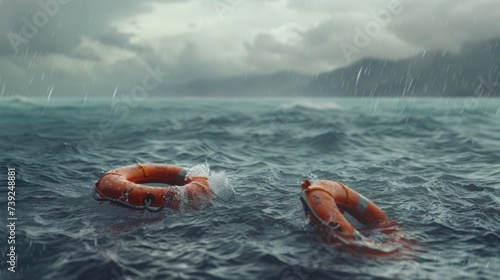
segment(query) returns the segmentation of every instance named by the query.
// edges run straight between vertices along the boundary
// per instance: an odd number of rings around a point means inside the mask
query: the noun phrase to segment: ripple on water
[[[109,115],[110,104],[52,104],[40,118],[44,105],[16,99],[0,103],[0,127],[13,131],[0,142],[0,166],[14,166],[18,174],[16,185],[18,226],[16,243],[19,263],[19,279],[405,279],[496,279],[500,272],[498,253],[500,218],[500,189],[497,182],[499,153],[500,119],[494,116],[500,104],[498,100],[479,100],[483,113],[465,111],[461,113],[443,100],[378,100],[377,106],[361,100],[314,101],[296,104],[281,100],[259,100],[240,102],[224,100],[179,100],[147,102],[132,109],[126,119],[120,120]],[[406,237],[418,241],[413,258],[401,260],[359,258],[318,242],[316,231],[308,226],[298,197],[300,183],[306,179],[339,180],[371,199],[396,221]],[[215,201],[203,210],[164,211],[155,213],[133,210],[93,199],[90,192],[102,172],[139,162],[175,163],[191,167],[188,176],[208,176]],[[98,130],[101,119],[114,119],[114,129],[92,139],[95,143],[88,144],[88,131]],[[361,232],[376,241],[383,242],[385,237],[376,230],[359,226]],[[1,269],[0,279],[12,279]],[[7,227],[0,227],[0,235],[7,236]],[[6,195],[2,195],[0,203],[5,206]]]

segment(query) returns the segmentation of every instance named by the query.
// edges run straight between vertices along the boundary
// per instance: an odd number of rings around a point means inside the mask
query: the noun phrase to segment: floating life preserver
[[[346,218],[343,214],[345,211],[362,224],[367,224],[375,226],[385,224],[390,226],[391,222],[383,211],[371,201],[341,183],[337,182],[322,180],[311,182],[307,180],[302,183],[301,200],[305,211],[311,223],[319,228],[326,238],[327,242],[339,244],[342,248],[352,253],[368,256],[390,256],[399,252],[403,247],[408,248],[407,244],[398,244],[401,240],[398,235],[392,235],[397,230],[393,227],[388,227],[382,228],[381,232],[390,238],[387,244],[374,242],[360,234],[356,229]]]
[[[94,195],[97,200],[106,200],[123,204],[130,207],[138,209],[144,209],[155,212],[161,210],[166,207],[178,210],[182,207],[191,208],[201,208],[211,195],[207,177],[187,177],[187,169],[178,166],[158,164],[137,164],[135,165],[123,167],[109,171],[102,175],[97,182]],[[145,183],[163,183],[171,185],[173,187],[157,187],[142,185]]]

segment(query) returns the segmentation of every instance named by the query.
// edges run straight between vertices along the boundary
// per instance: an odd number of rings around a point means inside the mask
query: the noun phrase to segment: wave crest
[[[314,110],[344,110],[346,109],[342,106],[332,101],[324,102],[314,102],[310,100],[300,100],[294,102],[280,105],[279,109],[293,109],[302,108]]]

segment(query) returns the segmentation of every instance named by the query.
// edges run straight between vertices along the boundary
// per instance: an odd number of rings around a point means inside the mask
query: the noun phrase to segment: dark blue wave
[[[495,279],[500,273],[498,254],[500,220],[500,190],[498,186],[500,151],[500,100],[479,99],[472,108],[465,100],[399,99],[282,100],[160,99],[131,105],[126,113],[115,111],[110,100],[77,101],[73,100],[36,100],[13,98],[0,100],[0,183],[6,186],[6,166],[15,167],[18,175],[16,191],[18,223],[16,241],[18,256],[17,274],[6,273],[5,263],[1,266],[0,279],[302,279]],[[306,179],[324,179],[341,181],[373,200],[398,222],[404,235],[418,243],[416,253],[409,260],[365,259],[352,256],[316,241],[317,232],[308,226],[298,195],[301,182]],[[155,213],[133,210],[93,199],[92,190],[96,180],[107,170],[140,162],[170,163],[189,167],[206,163],[233,187],[235,194],[227,187],[220,187],[220,197],[204,210],[166,211]],[[0,205],[6,205],[7,190],[4,186],[0,191]],[[7,240],[7,228],[3,225],[0,229],[1,240]],[[372,231],[357,225],[364,234]],[[1,254],[6,255],[6,246],[1,245]],[[4,221],[6,212],[0,211]]]

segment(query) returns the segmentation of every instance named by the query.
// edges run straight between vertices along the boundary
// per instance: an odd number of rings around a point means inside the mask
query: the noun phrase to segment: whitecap
[[[345,110],[345,108],[337,103],[336,103],[332,101],[325,102],[327,101],[318,101],[314,102],[310,100],[298,100],[300,101],[295,101],[291,103],[283,104],[278,108],[286,110],[288,109],[303,108],[315,110]]]

